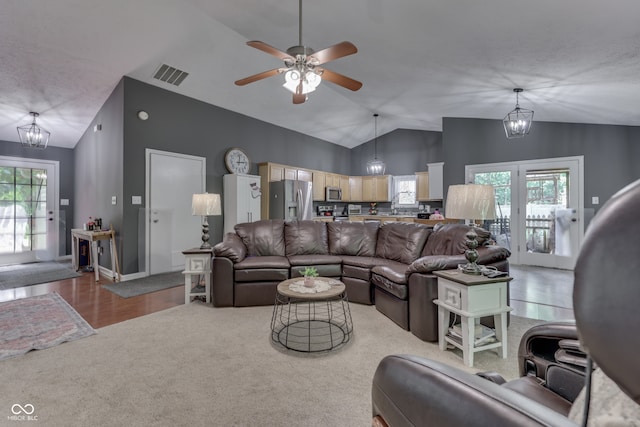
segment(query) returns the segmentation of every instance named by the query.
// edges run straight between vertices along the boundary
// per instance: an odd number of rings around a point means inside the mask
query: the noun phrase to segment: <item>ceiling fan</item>
[[[345,41],[316,52],[312,49],[302,44],[302,0],[299,0],[299,45],[290,47],[284,52],[261,41],[248,41],[247,45],[272,55],[284,61],[284,67],[277,68],[253,75],[236,81],[236,85],[241,86],[276,75],[285,73],[285,82],[282,86],[293,92],[293,104],[303,104],[307,99],[307,94],[315,90],[323,79],[356,92],[362,87],[362,83],[358,81],[320,66],[328,62],[357,53],[357,48],[351,42]]]

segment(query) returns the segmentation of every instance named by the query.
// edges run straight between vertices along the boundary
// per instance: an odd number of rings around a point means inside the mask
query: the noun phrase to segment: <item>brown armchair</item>
[[[640,419],[640,365],[636,362],[640,348],[640,314],[640,287],[637,282],[640,275],[640,245],[636,242],[640,227],[637,216],[640,211],[640,180],[615,194],[601,210],[591,223],[575,268],[574,292],[573,296],[576,324],[548,324],[535,327],[523,336],[519,350],[520,378],[507,382],[493,375],[474,375],[440,363],[415,356],[401,355],[388,356],[381,361],[374,375],[372,390],[374,425],[403,426],[574,426],[583,419],[581,406],[590,406],[589,425],[605,421],[627,425]],[[593,376],[593,389],[579,391],[591,372],[582,349],[589,355],[598,369]]]

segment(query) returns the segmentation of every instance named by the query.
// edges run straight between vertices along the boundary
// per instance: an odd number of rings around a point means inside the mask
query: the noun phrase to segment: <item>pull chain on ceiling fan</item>
[[[362,87],[362,83],[353,79],[319,66],[328,62],[357,53],[357,48],[351,42],[345,41],[316,52],[302,44],[302,0],[299,0],[299,44],[289,48],[284,52],[261,41],[250,41],[246,44],[278,58],[284,62],[284,67],[273,69],[244,78],[235,82],[236,85],[241,86],[276,75],[284,73],[285,79],[284,87],[293,93],[293,104],[303,104],[307,99],[307,94],[314,91],[323,79],[353,91],[357,91]]]

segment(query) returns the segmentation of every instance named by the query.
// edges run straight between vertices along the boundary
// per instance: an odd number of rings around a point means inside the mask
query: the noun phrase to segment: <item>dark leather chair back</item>
[[[640,404],[640,364],[638,360],[640,350],[640,181],[636,181],[614,195],[601,209],[588,228],[576,266],[573,299],[577,328],[582,343],[592,358],[607,376],[617,383],[620,388],[636,402]]]

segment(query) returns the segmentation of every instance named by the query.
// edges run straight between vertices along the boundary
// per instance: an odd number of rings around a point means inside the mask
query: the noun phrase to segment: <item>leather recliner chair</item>
[[[545,324],[532,328],[522,339],[519,352],[521,378],[506,383],[499,379],[492,381],[428,359],[405,355],[388,356],[381,361],[373,377],[372,398],[374,425],[403,426],[575,426],[583,420],[583,412],[577,406],[590,404],[589,425],[607,421],[611,425],[627,425],[640,419],[640,365],[637,361],[640,350],[640,285],[640,246],[637,241],[640,231],[640,181],[636,181],[613,196],[591,222],[575,267],[573,298],[576,324]],[[588,391],[584,389],[574,403],[575,393],[592,369],[582,367],[581,350],[585,350],[599,370],[594,374],[591,400]],[[560,382],[552,379],[564,362],[575,366],[573,374],[560,371]],[[579,338],[580,350],[575,344],[574,338]],[[559,388],[549,384],[559,383]]]

